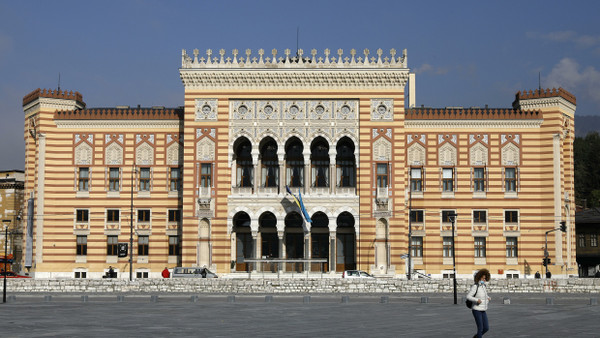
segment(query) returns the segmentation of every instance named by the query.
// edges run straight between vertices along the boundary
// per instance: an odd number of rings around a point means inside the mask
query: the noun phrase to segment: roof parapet
[[[39,88],[24,96],[23,101],[23,106],[24,106],[33,101],[41,97],[48,98],[52,98],[70,100],[74,100],[80,102],[85,108],[85,104],[83,101],[82,94],[78,92],[57,90],[47,89],[41,89]]]
[[[449,119],[472,120],[502,120],[525,119],[541,119],[542,117],[539,110],[530,111],[526,111],[510,108],[453,108],[412,108],[406,110],[405,117],[406,120],[442,120]]]
[[[520,91],[516,93],[515,97],[515,101],[513,102],[513,106],[518,105],[518,101],[522,100],[555,97],[561,97],[576,106],[576,99],[574,95],[560,87],[558,90],[556,88],[548,89],[540,89],[525,91]]]
[[[54,120],[121,120],[125,119],[144,120],[178,120],[183,118],[183,108],[90,108],[92,109],[72,110],[57,110],[54,114]]]
[[[187,50],[182,49],[182,69],[209,68],[309,68],[407,68],[407,50],[404,49],[401,56],[396,57],[396,49],[390,49],[390,55],[382,57],[383,53],[383,49],[378,49],[375,56],[369,57],[370,52],[367,48],[363,50],[364,58],[360,56],[356,56],[357,53],[355,49],[350,50],[350,56],[345,56],[342,49],[337,50],[338,57],[332,56],[329,49],[324,50],[325,57],[321,56],[317,57],[317,49],[311,49],[311,57],[304,57],[304,51],[299,49],[296,56],[290,56],[290,49],[284,49],[284,56],[277,57],[278,53],[276,49],[271,50],[272,57],[266,56],[263,49],[258,49],[258,57],[252,55],[252,51],[246,48],[245,57],[239,56],[239,52],[236,48],[232,50],[232,56],[225,56],[226,53],[224,49],[219,49],[219,57],[216,56],[210,48],[206,52],[206,57],[203,56],[199,58],[199,49],[193,49],[193,58],[187,54]]]

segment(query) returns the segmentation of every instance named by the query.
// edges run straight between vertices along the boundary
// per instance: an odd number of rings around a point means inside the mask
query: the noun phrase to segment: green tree
[[[596,132],[590,132],[584,137],[576,137],[574,141],[574,148],[575,192],[576,204],[582,206],[585,204],[589,207],[600,207],[600,135]]]

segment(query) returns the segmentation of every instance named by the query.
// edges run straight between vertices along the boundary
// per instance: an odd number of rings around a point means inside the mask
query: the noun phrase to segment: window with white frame
[[[204,188],[206,188],[211,187],[212,169],[212,164],[210,163],[202,163],[201,165],[200,182],[200,186]]]
[[[454,168],[442,168],[442,191],[445,192],[453,192],[454,190]]]
[[[75,271],[74,272],[74,278],[81,279],[79,278],[83,279],[87,278],[87,271],[85,270],[77,270]]]
[[[423,190],[423,169],[421,168],[411,168],[410,174],[411,184],[411,191],[416,192],[422,192]]]
[[[453,253],[452,248],[454,244],[454,240],[453,238],[448,236],[449,237],[443,237],[443,257],[448,258],[449,258],[453,257]]]
[[[414,236],[412,237],[411,238],[411,255],[414,257],[423,257],[423,237],[418,236]]]
[[[151,187],[151,171],[149,167],[142,167],[144,168],[140,168],[139,187],[139,191],[150,191]]]
[[[79,167],[78,170],[78,191],[89,191],[89,181],[90,177],[89,173],[90,169],[87,167]]]
[[[506,237],[506,257],[509,258],[517,258],[518,256],[518,241],[517,237]]]
[[[181,171],[179,167],[171,167],[169,173],[169,190],[172,191],[179,191],[181,187]]]
[[[119,191],[120,189],[120,168],[116,167],[117,168],[109,168],[109,191]]]
[[[411,223],[423,223],[424,219],[424,211],[422,210],[411,210],[410,213],[410,219]]]
[[[76,209],[76,223],[80,223],[78,224],[84,223],[88,223],[89,221],[89,210],[87,209]]]
[[[486,237],[474,237],[474,256],[477,258],[485,258],[486,256]]]
[[[473,191],[476,192],[485,192],[485,168],[473,168]]]
[[[505,223],[508,224],[516,224],[519,222],[519,218],[518,211],[516,210],[505,210],[504,213]]]
[[[109,235],[108,237],[107,235],[107,256],[117,256],[118,254],[118,236],[113,235]]]
[[[485,210],[474,210],[473,213],[473,222],[477,224],[486,223],[487,221],[487,211]]]
[[[138,256],[148,256],[149,250],[149,236],[138,236]]]
[[[376,176],[377,187],[380,188],[384,188],[388,187],[388,164],[386,163],[377,163]]]
[[[507,167],[509,168],[505,168],[505,192],[516,192],[517,190],[517,168],[511,167]]]
[[[76,238],[76,255],[80,256],[84,256],[87,255],[87,236],[85,235],[77,235]]]

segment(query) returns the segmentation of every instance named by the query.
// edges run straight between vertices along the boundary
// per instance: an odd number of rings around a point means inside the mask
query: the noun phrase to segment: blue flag
[[[302,200],[301,195],[300,188],[299,191],[299,198],[294,195],[290,189],[286,184],[286,189],[287,193],[291,195],[296,203],[300,209],[307,223],[312,223],[312,220],[311,220],[305,207]]]

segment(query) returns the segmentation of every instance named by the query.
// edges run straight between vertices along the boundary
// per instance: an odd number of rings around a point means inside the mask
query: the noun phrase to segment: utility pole
[[[457,289],[456,272],[456,268],[455,247],[455,223],[457,216],[457,214],[453,212],[453,213],[449,214],[449,218],[451,219],[452,225],[452,247],[453,269],[453,283],[454,303],[456,306],[457,302]]]
[[[409,186],[408,196],[409,202],[409,217],[408,238],[408,270],[407,279],[410,280],[412,279],[412,255],[411,251],[412,247],[411,243],[412,239],[412,195],[412,186]]]
[[[130,233],[129,256],[129,278],[131,282],[133,279],[133,267],[132,269],[133,261],[133,216],[134,218],[133,207],[134,207],[133,203],[134,183],[135,185],[134,179],[135,163],[132,163],[131,178],[131,182],[130,215]]]

